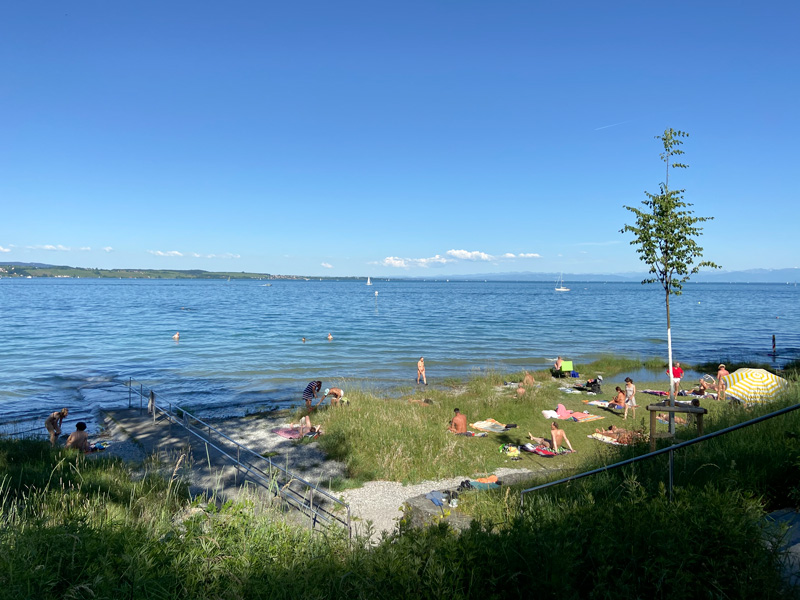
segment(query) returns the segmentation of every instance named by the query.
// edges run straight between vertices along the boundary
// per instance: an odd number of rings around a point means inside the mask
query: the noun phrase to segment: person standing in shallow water
[[[421,357],[416,365],[418,370],[416,383],[419,384],[421,378],[424,384],[427,385],[426,376],[425,366],[424,361],[424,357]]]
[[[50,414],[45,421],[45,426],[50,435],[50,440],[51,446],[55,446],[58,438],[61,433],[61,427],[63,420],[68,414],[68,408],[62,408],[61,410]]]

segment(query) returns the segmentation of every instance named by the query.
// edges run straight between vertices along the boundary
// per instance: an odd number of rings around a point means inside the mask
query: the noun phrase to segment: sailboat
[[[555,288],[555,291],[559,292],[563,292],[570,291],[570,289],[564,286],[563,279],[563,273],[562,273],[559,278],[557,282],[557,284]]]
[[[370,277],[368,277],[367,280],[366,284],[367,286],[371,286],[372,285]]]

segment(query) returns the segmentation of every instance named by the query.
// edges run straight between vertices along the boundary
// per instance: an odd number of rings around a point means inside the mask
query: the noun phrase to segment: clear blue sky
[[[104,268],[144,267],[392,277],[513,271],[611,273],[645,270],[620,228],[632,218],[622,205],[637,205],[665,179],[656,136],[669,126],[691,133],[683,148],[690,168],[671,175],[670,186],[684,188],[698,215],[714,216],[701,240],[706,257],[729,269],[800,267],[797,199],[800,127],[800,2],[568,2],[436,0],[255,2],[68,0],[6,3],[0,15],[0,261],[30,261]]]

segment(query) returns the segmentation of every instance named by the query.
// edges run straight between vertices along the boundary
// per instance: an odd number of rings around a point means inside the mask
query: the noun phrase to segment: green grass
[[[143,485],[131,479],[132,471],[113,461],[82,460],[68,453],[50,452],[47,445],[0,441],[0,452],[5,458],[0,498],[0,598],[186,599],[333,598],[586,598],[787,597],[780,585],[777,551],[763,543],[761,502],[754,494],[710,485],[678,491],[672,503],[659,488],[652,494],[643,474],[627,473],[621,481],[601,480],[563,492],[562,496],[541,495],[531,499],[525,514],[511,515],[503,526],[479,522],[460,535],[443,524],[420,530],[405,526],[372,548],[363,538],[350,542],[336,530],[312,536],[306,528],[289,526],[275,513],[257,511],[249,501],[221,506],[190,500],[164,480]],[[93,480],[105,481],[106,490],[84,484]]]
[[[520,511],[518,488],[462,494],[460,506],[478,518],[466,532],[456,533],[444,523],[417,530],[402,522],[399,530],[372,547],[364,537],[351,541],[336,530],[311,535],[308,528],[288,525],[280,514],[249,500],[218,506],[201,498],[190,500],[181,482],[154,475],[157,469],[52,449],[44,442],[0,440],[0,598],[146,599],[451,598],[784,598],[795,597],[781,585],[776,531],[764,530],[764,509],[797,506],[800,496],[800,410],[677,453],[675,499],[666,493],[666,459],[656,459],[530,495]],[[579,453],[564,457],[507,463],[497,449],[503,437],[456,438],[443,432],[456,404],[472,419],[514,420],[541,433],[547,424],[538,411],[559,402],[582,409],[581,397],[564,394],[551,382],[518,400],[513,389],[495,388],[506,377],[494,373],[443,389],[414,390],[409,396],[434,400],[428,407],[351,391],[351,407],[321,411],[316,416],[329,429],[319,442],[347,463],[354,477],[394,475],[408,481],[455,472],[487,472],[500,465],[547,469],[542,478],[555,478],[645,452],[647,447],[610,447],[585,438],[587,430],[622,421],[618,414],[590,424],[563,423]],[[800,400],[798,389],[794,387],[776,404],[743,410],[711,402],[705,430],[712,431]],[[614,375],[606,371],[607,384],[621,380],[629,366]],[[351,486],[356,478],[330,482],[336,490]],[[679,428],[679,437],[693,437],[693,428]]]
[[[518,445],[526,443],[528,431],[538,437],[549,437],[550,421],[542,417],[541,410],[555,410],[559,402],[571,410],[603,416],[602,420],[585,423],[558,421],[577,453],[558,458],[557,467],[566,470],[577,468],[596,455],[607,456],[609,448],[586,437],[598,428],[606,428],[611,424],[644,430],[649,419],[643,405],[657,398],[639,393],[636,420],[630,412],[628,421],[623,421],[621,413],[587,405],[582,401],[591,399],[610,400],[617,385],[624,387],[625,374],[646,368],[642,361],[604,357],[584,368],[587,373],[604,373],[603,394],[595,397],[563,393],[559,388],[585,382],[586,378],[569,378],[553,381],[548,373],[534,372],[538,384],[519,398],[514,387],[503,387],[504,381],[521,381],[523,372],[508,374],[492,372],[443,388],[411,387],[399,398],[384,398],[354,389],[348,391],[350,406],[316,411],[311,419],[323,424],[326,434],[319,439],[320,445],[331,457],[346,463],[349,477],[356,481],[380,479],[411,483],[431,479],[488,474],[500,467],[527,468],[532,470],[551,469],[555,465],[551,459],[525,454],[520,461],[511,461],[498,450],[505,443]],[[492,418],[502,423],[516,423],[518,427],[501,434],[491,434],[483,438],[467,438],[448,434],[446,428],[455,408],[459,408],[470,422]],[[666,390],[666,381],[659,376],[663,365],[658,361],[653,381],[636,382],[639,390],[650,388]],[[422,399],[432,399],[432,404],[419,404]],[[712,412],[720,410],[721,406],[711,406]]]

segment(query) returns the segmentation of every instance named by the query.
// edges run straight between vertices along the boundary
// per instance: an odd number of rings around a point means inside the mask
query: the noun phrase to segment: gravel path
[[[355,531],[365,532],[367,522],[371,521],[374,528],[373,540],[383,531],[391,532],[396,527],[396,521],[403,517],[402,504],[409,499],[436,490],[453,489],[470,476],[462,476],[434,481],[427,480],[417,484],[409,485],[387,481],[374,481],[366,483],[363,487],[348,490],[342,493],[342,497],[351,507],[351,514],[359,519],[354,523]],[[500,479],[511,473],[532,473],[529,469],[500,468],[494,473]]]

